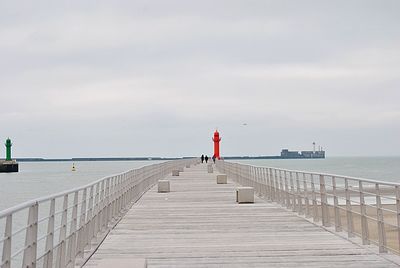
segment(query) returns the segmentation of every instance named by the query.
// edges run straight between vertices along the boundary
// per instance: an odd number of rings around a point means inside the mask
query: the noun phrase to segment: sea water
[[[32,199],[52,194],[87,184],[103,177],[119,173],[146,165],[158,163],[158,161],[84,161],[80,162],[75,162],[76,171],[72,171],[72,162],[21,162],[19,167],[21,172],[15,173],[0,173],[0,211],[7,208]],[[231,161],[258,166],[273,167],[304,171],[309,171],[343,175],[376,180],[385,181],[396,182],[400,183],[400,157],[329,157],[325,159],[300,159],[284,160],[280,159],[272,160],[229,160]]]
[[[234,162],[265,167],[271,167],[302,171],[333,174],[368,179],[400,183],[400,157],[331,157],[323,159],[262,159],[240,160],[231,160]]]
[[[0,173],[0,211],[23,202],[67,190],[77,187],[82,186],[107,176],[117,174],[132,169],[160,162],[158,161],[82,161],[80,162],[19,162],[19,173]],[[76,171],[72,171],[72,164],[74,164]]]

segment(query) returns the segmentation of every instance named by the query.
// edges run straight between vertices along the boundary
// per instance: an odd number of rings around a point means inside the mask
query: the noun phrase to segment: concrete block
[[[225,174],[221,174],[217,175],[217,184],[227,184],[227,175]]]
[[[178,168],[179,172],[183,172],[184,171],[184,167],[180,167]]]
[[[252,187],[238,187],[236,190],[236,202],[241,203],[254,203],[254,188]]]
[[[186,168],[190,168],[190,164],[186,164],[185,168],[186,166]]]
[[[94,266],[92,267],[101,268],[108,268],[112,267],[119,268],[147,268],[147,263],[146,259],[142,259],[136,258],[137,259],[129,258],[120,258],[110,259],[106,258],[108,259],[101,259],[96,261]]]
[[[170,182],[167,180],[159,180],[158,183],[158,191],[159,193],[163,193],[170,192]]]
[[[177,168],[176,170],[172,170],[172,176],[179,176],[179,172],[180,172]]]
[[[209,164],[207,167],[208,173],[213,173],[213,168],[212,164]]]

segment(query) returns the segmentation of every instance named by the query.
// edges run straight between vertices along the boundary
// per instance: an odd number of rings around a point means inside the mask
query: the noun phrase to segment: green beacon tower
[[[11,155],[11,151],[12,143],[9,137],[6,141],[5,145],[6,147],[6,161],[10,161],[12,160]]]
[[[0,173],[18,172],[19,166],[18,168],[18,163],[14,160],[12,160],[11,150],[12,144],[12,143],[9,137],[6,141],[5,145],[6,149],[6,156],[5,160],[0,160]]]

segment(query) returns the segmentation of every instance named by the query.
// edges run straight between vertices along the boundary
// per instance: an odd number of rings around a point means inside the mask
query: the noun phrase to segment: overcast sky
[[[165,1],[21,1],[0,1],[0,139],[13,138],[14,157],[179,156],[212,154],[212,134],[216,127],[220,130],[222,155],[276,155],[284,148],[300,150],[311,149],[313,140],[327,150],[327,156],[400,155],[400,0],[354,1],[266,1],[232,1]],[[0,155],[5,153],[2,145]]]

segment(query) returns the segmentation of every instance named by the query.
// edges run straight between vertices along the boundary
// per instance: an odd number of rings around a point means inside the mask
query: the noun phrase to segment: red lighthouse
[[[220,135],[219,137],[219,133],[217,130],[214,132],[214,136],[212,140],[213,140],[214,144],[214,155],[219,161],[220,157],[220,149],[219,144],[221,140]]]

